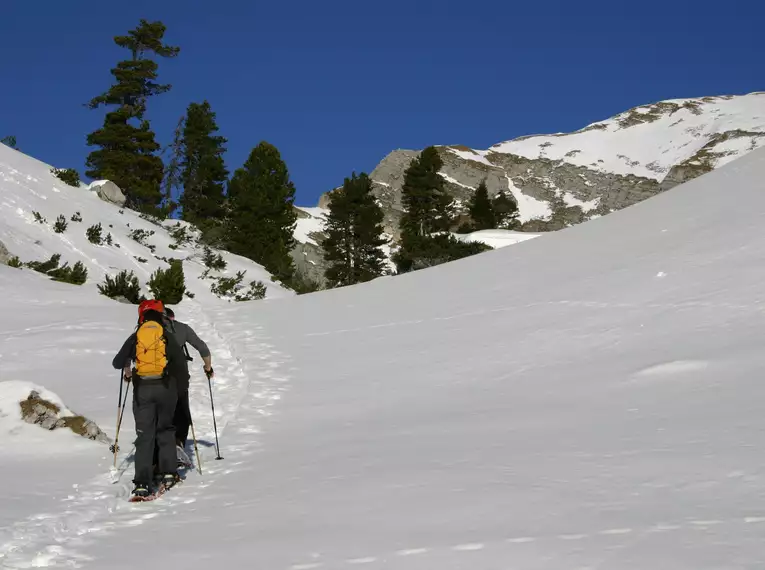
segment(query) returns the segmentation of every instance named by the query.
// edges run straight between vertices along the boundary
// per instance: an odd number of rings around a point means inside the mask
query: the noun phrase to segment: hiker
[[[187,324],[176,320],[174,312],[171,308],[165,306],[165,315],[170,321],[170,328],[179,344],[185,352],[186,360],[193,360],[188,354],[187,343],[196,349],[203,361],[205,373],[209,379],[215,376],[211,363],[211,353],[205,342],[201,340],[194,330]],[[185,451],[191,420],[189,397],[189,386],[188,382],[178,384],[178,401],[174,417],[174,421],[177,446]]]
[[[159,449],[159,472],[162,476],[162,485],[167,488],[173,486],[179,479],[177,472],[173,417],[178,397],[178,385],[187,385],[189,377],[184,354],[178,342],[165,328],[163,321],[164,308],[161,301],[149,300],[139,304],[138,328],[125,342],[112,362],[114,369],[123,369],[124,382],[134,382],[133,411],[136,429],[134,490],[133,494],[137,499],[149,496],[153,473],[152,460],[156,441]],[[135,360],[135,369],[130,367]]]

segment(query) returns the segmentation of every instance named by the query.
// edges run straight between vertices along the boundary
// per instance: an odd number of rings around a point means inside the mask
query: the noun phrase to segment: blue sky
[[[356,0],[295,1],[229,0],[134,0],[130,2],[6,0],[0,20],[0,137],[14,134],[22,151],[57,166],[84,169],[86,135],[101,125],[105,111],[88,111],[82,104],[109,87],[111,67],[126,55],[111,39],[134,27],[140,18],[163,21],[168,26],[167,41],[182,48],[178,59],[160,61],[161,81],[174,84],[172,91],[149,102],[149,117],[161,143],[168,142],[188,103],[207,99],[217,113],[222,135],[229,139],[226,161],[231,171],[240,166],[256,143],[265,139],[279,148],[295,183],[300,205],[313,205],[320,194],[338,185],[353,171],[370,171],[390,151],[397,148],[421,148],[430,144],[462,144],[478,148],[526,134],[574,130],[637,105],[668,98],[765,91],[765,46],[760,39],[765,3],[748,0],[723,2],[674,0],[630,2],[598,0],[527,2],[504,1]]]

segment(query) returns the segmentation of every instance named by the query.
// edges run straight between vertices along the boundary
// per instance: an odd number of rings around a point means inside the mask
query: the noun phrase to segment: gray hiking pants
[[[162,380],[149,380],[137,378],[134,385],[133,411],[137,436],[135,443],[136,448],[135,459],[135,472],[134,483],[149,485],[153,478],[153,456],[156,441],[158,448],[158,469],[161,474],[176,473],[177,467],[175,444],[175,430],[173,421],[178,395],[175,381],[171,376]]]

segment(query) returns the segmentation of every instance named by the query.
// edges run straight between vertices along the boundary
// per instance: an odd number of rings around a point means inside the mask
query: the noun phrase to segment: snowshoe
[[[152,500],[153,496],[149,489],[147,485],[141,484],[137,484],[131,494],[130,502],[140,502]]]

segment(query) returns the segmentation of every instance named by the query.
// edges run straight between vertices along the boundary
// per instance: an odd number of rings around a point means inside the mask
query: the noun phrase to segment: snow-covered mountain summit
[[[670,100],[637,107],[606,120],[591,124],[576,132],[523,137],[497,144],[484,151],[451,151],[470,160],[485,160],[494,166],[494,155],[510,154],[530,159],[546,159],[625,176],[630,175],[663,181],[673,168],[681,167],[696,168],[698,172],[709,171],[765,144],[765,93],[753,93],[741,96],[725,96]]]

